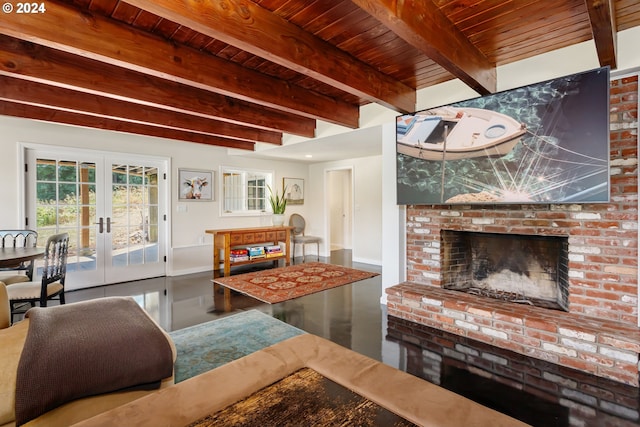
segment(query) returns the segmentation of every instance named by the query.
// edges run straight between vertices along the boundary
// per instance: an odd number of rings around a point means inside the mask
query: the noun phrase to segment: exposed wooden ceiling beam
[[[219,137],[152,126],[86,115],[73,112],[50,109],[42,107],[0,100],[0,115],[24,118],[100,129],[178,140],[215,146],[251,150],[255,149],[253,142],[228,139]]]
[[[243,127],[209,119],[147,106],[141,106],[128,102],[72,90],[0,75],[0,98],[5,100],[54,109],[79,113],[92,116],[143,124],[182,131],[198,133],[232,139],[244,140],[254,142],[265,142],[281,144],[281,135],[273,132],[269,133],[262,131],[263,141],[257,139],[258,133],[255,129]]]
[[[140,104],[227,122],[254,128],[259,140],[269,139],[272,132],[284,132],[312,138],[315,134],[315,120],[268,108],[216,94],[211,92],[81,57],[0,34],[0,74],[72,89]]]
[[[446,17],[431,0],[417,1],[375,0],[352,0],[352,2],[376,18],[384,25],[411,45],[420,50],[445,69],[482,95],[496,92],[497,88],[496,68]]]
[[[128,3],[248,52],[269,60],[342,90],[401,112],[415,111],[416,95],[415,90],[361,62],[347,53],[252,2],[232,0],[205,2],[196,2],[188,0],[127,0]]]
[[[194,49],[169,42],[153,34],[142,31],[96,14],[91,14],[53,0],[49,0],[46,5],[46,13],[40,14],[36,20],[30,14],[14,14],[0,26],[0,33],[133,70],[156,76],[272,108],[353,128],[358,128],[359,107],[339,101],[289,83],[246,68],[234,63]]]
[[[585,2],[589,15],[593,38],[595,43],[599,61],[601,66],[610,66],[612,70],[617,68],[617,32],[614,7],[612,0],[585,0]]]

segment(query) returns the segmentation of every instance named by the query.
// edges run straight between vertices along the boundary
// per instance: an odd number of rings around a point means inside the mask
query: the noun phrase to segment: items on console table
[[[283,253],[282,249],[280,245],[269,245],[271,246],[266,246],[264,247],[265,253],[266,258],[274,258],[283,255]]]
[[[248,249],[249,255],[249,259],[252,260],[261,259],[265,259],[266,257],[265,248],[261,246],[256,246],[258,247],[249,247]]]
[[[205,233],[213,235],[213,270],[219,270],[222,262],[224,276],[229,276],[231,272],[231,265],[236,266],[262,262],[276,262],[283,258],[286,266],[290,265],[290,246],[292,226],[265,226],[261,227],[230,229],[206,230]],[[224,288],[224,311],[230,311],[230,292],[229,288]],[[252,255],[250,249],[260,247],[263,253]],[[280,246],[279,242],[284,242],[284,253]],[[280,248],[278,253],[274,247]],[[214,285],[214,293],[218,285]],[[240,253],[244,250],[246,255]],[[222,260],[220,258],[222,252]]]
[[[230,262],[233,263],[247,261],[250,259],[249,254],[247,249],[232,249],[230,252]]]

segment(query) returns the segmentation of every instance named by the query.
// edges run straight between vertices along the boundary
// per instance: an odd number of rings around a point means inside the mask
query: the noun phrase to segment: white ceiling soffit
[[[382,130],[380,125],[367,128],[359,129],[336,135],[312,139],[305,141],[279,146],[270,146],[259,151],[250,152],[242,150],[230,150],[228,154],[251,158],[292,161],[308,163],[315,163],[335,161],[347,159],[382,155]]]

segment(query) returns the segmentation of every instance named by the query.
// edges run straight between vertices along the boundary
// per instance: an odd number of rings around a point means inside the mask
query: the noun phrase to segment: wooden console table
[[[206,230],[205,232],[213,235],[213,269],[218,271],[220,263],[220,252],[223,251],[223,257],[222,261],[224,265],[223,270],[225,277],[230,275],[231,270],[231,266],[237,266],[261,262],[276,261],[284,259],[286,266],[290,265],[290,250],[291,230],[295,227],[291,226],[267,226],[263,227],[259,227],[236,229],[228,229]],[[285,242],[285,250],[283,254],[275,257],[236,262],[231,263],[230,254],[231,248],[240,247],[256,246],[264,244],[272,244],[276,245],[280,242]],[[224,303],[225,307],[225,311],[230,311],[230,290],[225,288]],[[214,284],[214,293],[216,288]]]

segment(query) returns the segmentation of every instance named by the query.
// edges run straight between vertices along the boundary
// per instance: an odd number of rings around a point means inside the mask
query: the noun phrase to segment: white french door
[[[28,149],[26,154],[27,164],[27,226],[39,232],[38,245],[44,245],[48,236],[67,231],[71,237],[67,269],[67,290],[165,275],[166,232],[166,178],[167,160],[114,154],[99,154],[81,151]]]

